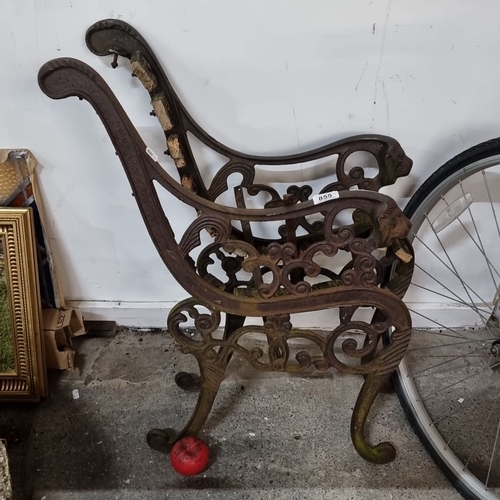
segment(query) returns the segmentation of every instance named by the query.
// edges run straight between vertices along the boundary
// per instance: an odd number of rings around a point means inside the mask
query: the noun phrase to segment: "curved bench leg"
[[[170,452],[173,445],[180,439],[189,435],[197,435],[205,423],[209,415],[225,373],[227,363],[224,359],[213,362],[198,360],[200,366],[201,378],[201,388],[197,403],[193,413],[189,421],[182,431],[177,433],[172,429],[161,429],[155,428],[148,432],[147,437],[147,444],[156,451],[166,453]]]
[[[377,396],[381,390],[387,383],[391,375],[385,375],[381,376],[374,373],[368,375],[358,396],[355,407],[353,411],[351,423],[351,437],[355,448],[362,458],[370,462],[377,464],[385,464],[394,460],[396,453],[394,446],[388,442],[383,442],[375,446],[368,444],[365,438],[365,426],[368,415],[373,404]]]
[[[388,394],[395,394],[395,389],[392,377],[387,377],[384,382],[379,389],[379,393]],[[365,356],[361,358],[361,365],[366,364],[370,362],[375,358],[376,354],[375,351],[369,355]],[[366,347],[370,339],[366,338],[364,343],[364,347]],[[370,376],[366,374],[363,376],[365,380]]]
[[[392,377],[388,377],[385,383],[380,388],[379,392],[386,394],[394,394],[395,390]],[[376,349],[369,354],[361,358],[361,364],[366,364],[370,362],[375,358],[377,354]],[[378,321],[384,321],[385,317],[383,313],[378,309],[374,313],[372,320],[372,324]],[[370,340],[367,336],[364,342],[363,348],[367,346]],[[364,375],[364,379],[367,379],[368,375]]]
[[[394,460],[396,453],[394,446],[388,442],[383,442],[375,446],[369,445],[365,438],[365,426],[368,415],[373,404],[377,396],[387,385],[392,374],[403,358],[409,345],[411,334],[411,328],[393,332],[391,339],[391,344],[385,347],[378,356],[378,366],[373,372],[368,374],[358,396],[351,420],[351,435],[353,443],[356,449],[361,456],[368,461],[377,464],[385,464]]]

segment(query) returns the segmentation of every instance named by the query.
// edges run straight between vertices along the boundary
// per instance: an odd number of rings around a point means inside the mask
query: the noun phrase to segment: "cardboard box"
[[[85,333],[85,328],[83,322],[83,318],[80,311],[75,309],[46,309],[42,311],[44,330],[45,345],[47,368],[51,369],[68,370],[74,369],[74,363],[75,353],[72,348],[72,338],[81,335]]]
[[[65,346],[59,347],[57,344],[55,337],[55,331],[51,330],[44,330],[47,369],[70,370],[74,370],[74,365],[75,351],[70,348]]]

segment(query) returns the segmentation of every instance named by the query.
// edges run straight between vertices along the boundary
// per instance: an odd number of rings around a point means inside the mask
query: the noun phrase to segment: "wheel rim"
[[[486,280],[491,280],[490,289],[498,291],[500,286],[500,251],[493,256],[490,251],[494,240],[482,241],[480,226],[485,228],[485,223],[474,220],[474,212],[485,215],[490,204],[491,231],[495,232],[496,244],[500,249],[500,231],[494,222],[494,212],[500,223],[500,155],[477,161],[453,173],[434,188],[412,215],[413,227],[410,237],[416,249],[416,276],[410,288],[409,306],[412,310],[412,318],[418,323],[428,323],[423,329],[415,328],[408,354],[398,369],[399,385],[410,411],[424,436],[441,460],[459,481],[476,497],[491,500],[500,498],[500,384],[499,357],[492,363],[494,356],[489,350],[489,335],[500,339],[500,327],[491,328],[491,314],[487,322],[482,319],[488,312],[487,301],[495,296],[482,297],[487,293]],[[494,388],[492,396],[482,402],[484,419],[491,428],[487,432],[492,441],[490,460],[486,463],[471,464],[476,433],[470,431],[471,450],[463,449],[464,439],[455,437],[452,424],[445,421],[452,420],[459,426],[459,415],[467,413],[469,404],[475,403],[483,389],[490,391],[490,386],[482,385],[486,375]],[[464,322],[463,330],[456,326],[450,329],[442,319],[443,311],[425,312],[423,318],[421,310],[414,308],[419,302],[410,302],[417,294],[411,292],[412,288],[429,295],[431,287],[422,285],[421,277],[434,284],[433,290],[439,293],[440,300],[460,299],[466,302],[473,296],[469,309],[478,316],[473,330],[467,329],[468,314],[458,308],[452,323]],[[453,239],[443,240],[455,231],[462,232],[461,246],[466,245],[464,238],[476,249],[475,266],[484,258],[485,276],[481,275],[477,297],[471,290],[470,280],[475,281],[469,270],[465,286],[453,274],[453,269],[459,272],[457,263],[452,264],[455,257],[447,246]],[[437,253],[436,248],[441,248],[442,269],[456,281],[454,288],[448,278],[441,280],[433,268],[427,277],[432,259],[439,262],[432,252]],[[452,367],[464,361],[469,364],[467,378],[456,384],[450,372]],[[449,398],[441,407],[446,408],[441,415],[436,411],[439,405],[428,401]],[[443,213],[450,208],[452,213],[461,214],[446,226],[447,218]],[[435,340],[437,346],[425,345],[424,337]],[[464,397],[455,398],[462,384]],[[483,196],[476,194],[484,183]],[[459,428],[458,432],[468,433],[470,429]],[[429,242],[431,236],[435,240],[433,248]],[[428,365],[424,364],[432,357],[436,358]],[[479,429],[484,423],[478,418]],[[418,356],[431,351],[432,355]],[[451,207],[459,199],[459,206]],[[425,377],[435,379],[425,382]],[[465,339],[456,339],[457,334]],[[466,314],[462,320],[457,317]],[[472,407],[479,415],[479,409]],[[443,241],[438,241],[440,233]],[[475,236],[475,244],[470,236]],[[463,226],[469,230],[469,236]]]

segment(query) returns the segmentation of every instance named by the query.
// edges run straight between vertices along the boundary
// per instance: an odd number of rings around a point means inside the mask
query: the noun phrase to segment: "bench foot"
[[[376,464],[386,464],[393,461],[396,456],[396,451],[393,445],[388,442],[383,442],[374,446],[369,445],[365,438],[365,426],[368,414],[377,396],[386,385],[390,375],[380,376],[373,374],[368,375],[358,396],[351,420],[351,437],[355,448],[361,457],[370,462]]]
[[[149,447],[156,451],[164,453],[169,453],[176,442],[186,436],[196,436],[204,425],[210,413],[224,375],[227,364],[223,359],[212,362],[204,359],[199,361],[201,377],[199,383],[199,394],[197,403],[191,418],[182,431],[177,433],[171,429],[163,429],[155,428],[148,432],[147,437],[147,443]],[[190,374],[182,372],[176,376],[176,382],[180,374],[189,387],[194,387],[195,378]]]

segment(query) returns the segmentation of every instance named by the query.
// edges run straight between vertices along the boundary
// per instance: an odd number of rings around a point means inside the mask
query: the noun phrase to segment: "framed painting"
[[[0,208],[0,400],[16,400],[37,401],[47,393],[47,382],[43,344],[43,334],[34,228],[33,213],[30,208]]]

